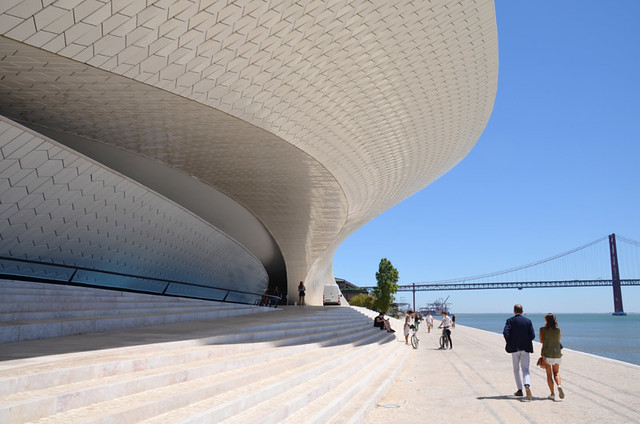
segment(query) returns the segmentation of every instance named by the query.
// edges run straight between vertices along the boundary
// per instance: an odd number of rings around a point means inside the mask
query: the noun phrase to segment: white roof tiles
[[[0,33],[10,39],[43,49],[4,58],[1,72],[14,72],[6,83],[26,97],[21,117],[103,142],[176,168],[228,194],[258,217],[274,237],[285,258],[290,283],[310,279],[309,301],[319,297],[312,281],[326,279],[331,270],[312,271],[314,261],[330,268],[330,258],[338,244],[363,223],[429,184],[465,157],[479,136],[491,112],[497,84],[497,38],[492,0],[381,1],[349,0],[293,2],[283,1],[177,1],[153,3],[122,1],[103,3],[89,0],[34,7],[41,2],[6,6],[0,17]],[[46,111],[47,105],[57,108],[53,116]],[[7,39],[2,48],[16,49]]]

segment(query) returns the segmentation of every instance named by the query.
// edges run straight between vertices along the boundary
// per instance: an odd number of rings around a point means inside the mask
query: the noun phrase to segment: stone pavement
[[[544,370],[535,366],[540,350],[540,344],[534,342],[535,351],[532,356],[531,377],[533,401],[527,402],[513,396],[515,386],[510,355],[504,351],[504,343],[502,335],[459,325],[451,332],[455,349],[444,351],[438,349],[439,330],[427,334],[424,324],[420,329],[420,347],[412,351],[410,357],[396,379],[364,421],[368,424],[421,422],[484,423],[640,423],[640,366],[564,349],[560,372],[566,397],[561,401],[548,400],[549,391]],[[394,328],[398,329],[400,324],[394,323]]]

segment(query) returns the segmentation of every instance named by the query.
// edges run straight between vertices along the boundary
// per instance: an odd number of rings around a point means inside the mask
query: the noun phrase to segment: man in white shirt
[[[433,326],[434,321],[433,317],[429,311],[426,321],[427,323],[427,328],[429,334],[430,332],[430,331]]]
[[[448,315],[446,311],[442,311],[442,319],[441,323],[438,328],[443,328],[443,335],[448,338],[450,349],[452,349],[453,348],[451,336],[451,331],[452,321],[450,317]]]

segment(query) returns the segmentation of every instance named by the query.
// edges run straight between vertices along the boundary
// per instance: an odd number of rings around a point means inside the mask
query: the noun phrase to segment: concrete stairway
[[[218,318],[260,312],[263,308],[208,301],[88,288],[28,282],[0,280],[0,343],[5,343],[86,333],[113,331],[120,329]]]
[[[362,421],[401,368],[410,350],[392,334],[373,328],[371,318],[352,308],[295,307],[291,306],[269,312],[205,321],[150,327],[95,335],[83,335],[5,344],[5,353],[0,355],[0,422],[5,423],[227,423],[354,423]],[[52,355],[35,356],[39,349],[49,352],[58,352],[52,344],[77,346],[76,351]],[[92,344],[99,340],[102,345],[120,346],[97,350]],[[139,339],[135,346],[121,341]]]

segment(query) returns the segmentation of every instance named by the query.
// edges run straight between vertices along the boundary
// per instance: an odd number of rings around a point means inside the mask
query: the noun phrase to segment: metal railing
[[[277,307],[281,298],[271,295],[263,294],[210,286],[194,283],[128,274],[110,271],[99,270],[69,265],[65,265],[10,257],[0,256],[0,279],[18,280],[75,286],[90,287],[122,291],[153,294],[176,297],[181,297],[249,305]]]

